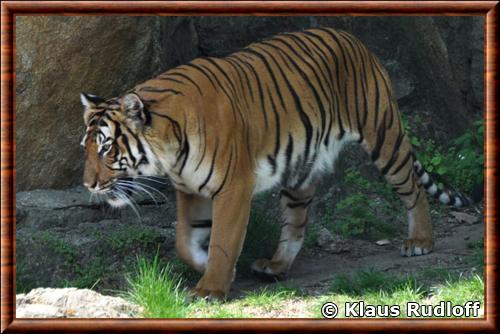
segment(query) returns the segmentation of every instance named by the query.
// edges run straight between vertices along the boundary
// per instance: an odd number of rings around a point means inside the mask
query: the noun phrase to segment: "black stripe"
[[[125,135],[121,137],[122,139],[123,144],[124,144],[130,158],[132,162],[132,166],[135,166],[136,159],[133,155],[129,143],[128,139],[126,135]]]
[[[273,176],[276,172],[277,167],[275,158],[273,156],[269,155],[267,157],[268,161],[272,168],[272,174]]]
[[[448,204],[452,206],[454,206],[456,202],[456,200],[455,196],[454,196],[450,194],[448,194],[450,199],[449,203]]]
[[[241,118],[242,124],[245,124],[245,118],[242,113],[241,108],[239,108],[239,104],[238,100],[235,100],[235,95],[230,93],[226,90],[226,86],[222,84],[218,77],[211,69],[206,66],[202,64],[199,65],[199,66],[209,72],[211,76],[213,76],[214,80],[216,81],[218,86],[221,88],[223,93],[225,94],[229,101],[232,107],[234,120],[236,121],[236,117],[235,112],[236,110]],[[230,87],[233,92],[234,92],[234,86],[231,81],[229,81]],[[210,63],[213,64],[211,59],[207,58],[202,58]],[[227,76],[224,71],[223,74]]]
[[[170,76],[174,75],[175,76],[179,76],[187,80],[196,87],[200,95],[203,96],[203,93],[199,85],[192,79],[188,76],[182,73],[173,72],[175,73],[171,73],[167,74]]]
[[[425,171],[425,170],[420,164],[420,168],[418,170],[417,168],[419,167],[415,166],[414,165],[414,169],[415,171],[417,176],[420,178],[424,175]]]
[[[278,66],[277,67],[287,86],[289,91],[293,98],[296,107],[306,132],[306,142],[304,156],[304,162],[307,162],[310,150],[313,129],[310,120],[308,116],[304,111],[301,100],[296,93],[293,87],[287,79],[285,74],[277,62],[272,55],[265,50],[261,49],[261,51],[265,52]],[[263,55],[258,52],[254,50],[248,49],[246,51],[256,55],[268,66],[267,61]]]
[[[404,159],[401,162],[391,174],[392,175],[396,175],[406,164],[412,155],[412,154],[411,150],[409,150],[406,155]],[[412,169],[413,168],[410,168],[410,172]]]
[[[326,114],[325,107],[319,93],[308,76],[286,51],[273,44],[269,43],[261,43],[270,46],[276,49],[281,50],[283,55],[285,55],[298,71],[302,78],[308,85],[314,95],[319,107],[321,118],[321,140],[325,132]],[[300,55],[287,41],[280,39],[275,40],[286,45],[290,51],[293,55],[301,60],[308,68],[312,70],[316,78],[316,81],[323,94],[324,98],[328,101],[328,94],[325,90],[325,87],[321,84],[322,80],[314,67],[307,62],[305,58]],[[309,57],[307,58],[311,60],[318,66],[318,65],[314,58]],[[290,35],[288,37],[293,37],[300,41],[296,36]],[[297,44],[299,43],[295,40]],[[301,47],[302,51],[304,49]]]
[[[236,69],[240,79],[240,84],[242,91],[242,92],[246,92],[250,93],[251,100],[255,102],[255,98],[254,98],[252,86],[247,73],[238,61],[232,58],[228,57],[225,59]],[[241,73],[242,73],[246,83],[246,85],[248,89],[246,91],[243,86],[243,82]]]
[[[433,196],[434,198],[439,199],[440,195],[443,193],[442,189],[441,189],[438,187],[436,192]]]
[[[169,77],[169,74],[165,74],[167,75],[162,75],[156,78],[158,80],[165,81],[169,81],[180,84],[185,85],[186,85],[186,83],[182,81],[172,78]]]
[[[311,198],[305,201],[298,202],[292,203],[287,203],[287,207],[292,208],[290,209],[297,208],[307,208],[311,203],[313,199],[314,198]]]
[[[276,106],[274,102],[274,99],[268,88],[268,95],[270,99],[271,105],[271,110],[272,110],[275,117],[275,131],[276,129],[275,140],[274,158],[275,160],[279,152],[280,146],[281,135],[280,122],[280,118],[278,113],[276,109]]]
[[[192,68],[198,71],[204,75],[209,81],[213,87],[213,88],[217,90],[217,87],[215,83],[212,79],[211,76],[206,73],[205,70],[198,65],[196,65],[192,63],[182,65],[184,66]]]
[[[224,178],[221,184],[217,190],[213,193],[212,198],[212,199],[215,198],[223,188],[227,180],[232,162],[233,158],[233,152],[231,149],[231,151],[228,164]]]
[[[144,92],[161,93],[172,93],[176,95],[185,95],[181,92],[173,89],[168,88],[162,89],[164,88],[148,87],[143,87],[138,90]]]
[[[408,173],[406,177],[405,177],[403,181],[396,183],[392,183],[392,186],[395,187],[400,187],[404,185],[409,179],[413,172],[413,170],[412,169],[408,169]]]
[[[418,202],[419,196],[420,198],[421,191],[417,191],[417,194],[414,202],[407,210],[409,211],[413,209],[416,205]]]
[[[205,220],[194,220],[190,221],[190,225],[194,228],[208,228],[212,226],[212,221],[211,219],[207,219]]]
[[[243,64],[252,72],[255,77],[255,82],[257,86],[259,95],[259,99],[261,107],[260,109],[263,116],[266,128],[267,128],[268,124],[266,109],[264,103],[264,98],[263,87],[258,74],[256,72],[252,65],[239,58],[235,56],[233,57],[235,57],[237,61],[239,61]],[[251,87],[249,85],[250,91],[252,91]],[[252,100],[253,98],[253,92],[252,94]]]
[[[218,149],[218,143],[217,141],[212,159],[211,167],[207,176],[203,183],[200,185],[198,191],[200,192],[210,180],[213,173]]]
[[[428,181],[429,182],[424,183],[423,186],[427,191],[434,183],[431,179],[430,181],[430,177]]]
[[[282,179],[281,182],[282,184],[286,184],[290,175],[291,171],[291,162],[293,150],[293,138],[289,132],[288,137],[288,143],[286,149],[285,158],[286,156],[285,163],[285,171],[282,175]]]
[[[318,30],[326,32],[336,43],[338,46],[343,58],[344,62],[344,67],[346,74],[348,71],[346,61],[346,56],[342,44],[339,40],[337,36],[330,30],[326,28],[319,28]]]
[[[389,170],[394,164],[399,156],[399,151],[404,135],[401,131],[398,136],[392,152],[391,157],[384,167],[382,168],[381,169],[382,175],[386,175]]]
[[[345,42],[350,46],[352,52],[348,52],[349,57],[348,57],[353,76],[352,75],[354,90],[354,104],[355,112],[357,119],[357,123],[358,133],[361,137],[357,140],[360,144],[363,140],[363,135],[361,118],[359,109],[358,88],[359,82],[358,78],[358,74],[354,65],[354,62],[359,63],[358,58],[357,60],[358,55],[356,51],[354,46],[349,39],[348,39],[341,33],[340,35],[344,38]],[[347,94],[347,100],[352,94]],[[353,59],[353,55],[354,57],[356,59]]]
[[[377,132],[377,136],[375,146],[371,153],[371,159],[374,163],[378,160],[380,153],[381,148],[385,139],[385,114],[383,124],[381,124],[378,128]]]
[[[284,189],[283,188],[280,192],[281,195],[286,197],[294,201],[300,201],[300,198],[297,197],[291,194],[288,190]]]
[[[190,147],[189,141],[187,135],[185,127],[184,128],[184,144],[181,151],[181,154],[184,155],[184,159],[180,169],[178,175],[181,176],[189,155]]]
[[[156,112],[150,111],[150,113],[154,115],[159,117],[164,118],[170,121],[173,127],[174,131],[174,135],[179,144],[180,145],[182,141],[181,134],[181,128],[179,123],[175,120],[167,115],[160,114]]]

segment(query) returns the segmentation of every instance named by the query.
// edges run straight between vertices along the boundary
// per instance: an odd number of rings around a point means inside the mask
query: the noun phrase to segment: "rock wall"
[[[181,48],[171,47],[182,43],[182,37],[194,33],[189,19],[172,17],[167,20],[157,17],[58,17],[21,16],[16,19],[16,98],[17,190],[44,188],[63,188],[80,183],[82,172],[82,152],[78,147],[84,131],[79,93],[83,91],[111,97],[157,74],[166,68],[175,66],[197,56],[196,41]]]
[[[22,16],[16,18],[16,91],[17,191],[41,188],[64,188],[80,184],[83,162],[79,142],[83,134],[82,110],[79,101],[79,92],[85,91],[111,97],[156,74],[200,55],[221,56],[248,44],[282,32],[320,26],[330,26],[350,31],[360,38],[379,57],[390,73],[398,98],[401,110],[409,116],[418,114],[427,121],[415,124],[418,133],[439,139],[458,135],[470,125],[469,117],[482,113],[483,79],[483,17],[96,17]]]

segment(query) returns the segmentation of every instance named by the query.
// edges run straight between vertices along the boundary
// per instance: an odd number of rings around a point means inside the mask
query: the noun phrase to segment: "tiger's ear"
[[[82,92],[80,95],[80,99],[82,104],[84,107],[84,116],[83,114],[85,124],[88,125],[88,122],[91,117],[96,111],[95,109],[97,105],[105,101],[104,99],[95,95],[90,94]]]
[[[144,105],[138,95],[134,93],[129,93],[122,97],[121,102],[122,111],[129,120],[136,126],[140,126],[146,124],[146,117],[144,109]]]

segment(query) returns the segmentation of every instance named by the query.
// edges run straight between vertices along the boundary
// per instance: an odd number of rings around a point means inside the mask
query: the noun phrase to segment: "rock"
[[[467,213],[461,212],[456,212],[454,211],[449,214],[457,221],[462,223],[463,222],[469,224],[474,224],[479,222],[479,221],[478,217],[471,215]]]
[[[376,244],[377,245],[382,246],[389,245],[391,243],[390,240],[386,239],[383,239],[379,240],[375,242]]]
[[[175,65],[188,61],[197,54],[196,36],[188,18],[178,18],[106,16],[20,16],[16,21],[16,154],[17,191],[51,187],[58,188],[74,186],[81,182],[83,158],[79,145],[84,129],[79,93],[83,91],[97,94],[106,97],[112,97],[155,75]]]
[[[20,294],[16,296],[16,318],[115,318],[136,317],[140,314],[141,308],[119,297],[104,296],[94,291],[87,289],[65,288],[60,289],[46,288],[37,288],[26,294]]]
[[[325,228],[321,227],[318,232],[318,236],[317,245],[322,248],[322,249],[331,253],[339,253],[344,252],[350,250],[348,248],[340,237],[334,236]]]
[[[260,41],[282,32],[298,31],[311,26],[313,17],[256,17],[248,16],[244,18],[238,17],[199,16],[194,18],[197,33],[198,33],[200,53],[207,56],[223,56],[244,47],[253,42]]]
[[[17,287],[19,292],[27,291],[37,286],[52,287],[72,285],[78,287],[94,287],[100,291],[104,289],[126,289],[125,275],[133,270],[138,255],[149,259],[158,251],[162,259],[174,258],[174,243],[175,235],[172,223],[175,217],[174,192],[165,191],[168,200],[161,200],[158,207],[151,204],[151,200],[137,198],[140,220],[131,209],[114,210],[90,201],[88,192],[79,187],[65,191],[57,190],[37,190],[17,193],[16,238]]]
[[[335,240],[332,235],[326,228],[322,227],[321,227],[318,232],[318,238],[317,242],[318,246],[326,248],[327,247],[331,245],[331,244],[335,242]]]

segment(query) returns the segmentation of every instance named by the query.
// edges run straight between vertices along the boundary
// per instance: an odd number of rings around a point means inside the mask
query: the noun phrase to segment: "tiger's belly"
[[[314,152],[309,153],[310,158],[305,164],[300,155],[304,153],[305,142],[300,145],[296,145],[297,149],[292,153],[288,163],[286,154],[283,149],[277,156],[275,160],[275,168],[266,156],[258,160],[255,172],[256,178],[256,184],[254,194],[268,190],[278,185],[283,187],[292,188],[299,188],[306,187],[319,178],[325,172],[333,173],[335,162],[342,148],[349,142],[356,140],[358,136],[347,134],[340,140],[332,138],[328,146],[322,145]],[[311,158],[317,153],[314,159]]]

